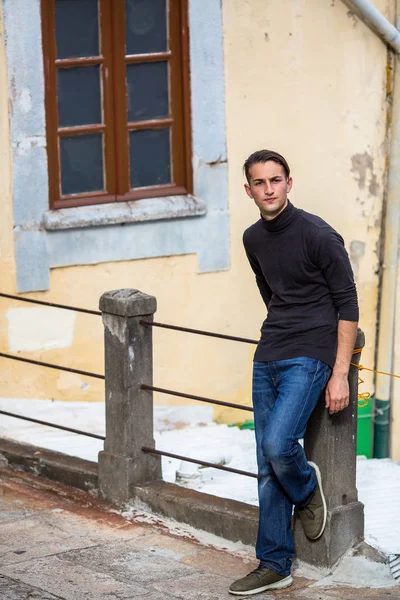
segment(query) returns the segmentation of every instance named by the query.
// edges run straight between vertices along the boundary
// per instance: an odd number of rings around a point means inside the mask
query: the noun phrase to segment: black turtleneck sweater
[[[358,321],[358,310],[357,295],[350,263],[342,237],[321,218],[296,208],[289,201],[287,206],[275,219],[268,221],[262,218],[244,232],[243,240],[248,259],[255,274],[258,287],[269,312],[261,328],[261,337],[253,360],[260,361],[282,360],[304,356],[320,360],[333,367],[336,355],[338,319],[349,321]]]

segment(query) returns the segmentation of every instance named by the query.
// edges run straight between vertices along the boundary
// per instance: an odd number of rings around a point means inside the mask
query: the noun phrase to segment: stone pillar
[[[134,485],[161,478],[161,460],[159,456],[146,454],[141,451],[142,446],[154,447],[153,430],[153,392],[141,389],[141,383],[153,385],[152,366],[152,327],[140,325],[140,319],[153,320],[153,315],[156,310],[156,298],[133,289],[124,289],[104,293],[100,299],[100,304],[105,332],[105,353],[106,435],[104,450],[99,453],[99,486],[101,495],[106,499],[117,504],[122,504],[134,497]]]
[[[364,506],[358,499],[356,484],[356,450],[358,391],[358,369],[351,366],[349,374],[350,398],[349,406],[338,414],[330,415],[324,404],[324,398],[321,398],[309,421],[304,441],[307,458],[317,464],[321,471],[324,491],[328,510],[326,530],[319,540],[309,541],[304,535],[299,518],[295,520],[294,527],[296,554],[298,559],[317,566],[331,567],[349,550],[364,539]],[[364,333],[359,329],[354,347],[361,348],[365,345]],[[354,354],[351,362],[358,364],[360,360],[360,354]]]

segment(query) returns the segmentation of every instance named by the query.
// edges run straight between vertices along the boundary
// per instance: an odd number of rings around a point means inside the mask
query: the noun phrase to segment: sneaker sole
[[[325,529],[327,517],[327,507],[325,498],[322,485],[322,478],[320,470],[318,466],[312,461],[308,461],[308,464],[313,468],[314,468],[319,487],[323,504],[324,512],[324,518],[321,530],[317,536],[313,538],[308,538],[314,540],[319,539],[322,535]]]
[[[289,586],[294,582],[291,575],[287,577],[277,582],[260,587],[252,590],[244,591],[231,591],[229,588],[229,593],[233,595],[246,596],[255,594],[263,592],[269,590],[276,590],[285,588]]]

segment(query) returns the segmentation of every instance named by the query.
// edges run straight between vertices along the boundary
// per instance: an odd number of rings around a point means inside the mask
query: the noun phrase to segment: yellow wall
[[[373,366],[378,288],[378,253],[385,174],[387,113],[386,94],[387,51],[383,43],[348,11],[340,0],[223,0],[226,115],[229,173],[231,266],[230,271],[198,275],[195,255],[55,269],[51,271],[51,292],[30,294],[35,298],[96,309],[99,297],[104,291],[124,287],[134,287],[157,296],[159,309],[156,318],[160,321],[256,338],[265,312],[242,248],[242,231],[258,218],[256,208],[243,191],[242,162],[252,151],[264,147],[275,149],[287,157],[294,177],[293,203],[326,219],[342,234],[353,257],[360,299],[361,325],[366,334],[367,345],[362,358],[363,364]],[[155,329],[155,384],[233,402],[250,403],[252,346]],[[0,369],[0,395],[4,397],[27,397],[103,401],[102,383],[93,379],[2,361]],[[13,293],[15,289],[15,269],[12,234],[11,172],[8,131],[4,44],[2,37],[0,48],[0,193],[2,200],[2,216],[0,220],[0,251],[1,289]],[[26,356],[102,373],[102,325],[99,317],[78,315],[74,327],[73,341],[71,347],[25,352]],[[0,345],[7,352],[9,345],[9,321],[5,313],[10,307],[21,308],[21,303],[0,300]],[[248,413],[215,408],[215,419],[233,422],[249,418]],[[381,0],[374,5],[391,18],[394,2]],[[171,397],[158,396],[159,403],[183,403]],[[366,374],[364,389],[373,392],[372,378]],[[400,458],[400,446],[393,444],[393,454]]]
[[[362,360],[365,365],[373,365],[376,327],[378,247],[383,194],[386,147],[386,48],[376,36],[351,16],[341,2],[244,2],[233,0],[224,4],[224,22],[226,38],[226,69],[228,85],[227,102],[232,228],[232,239],[238,239],[243,228],[254,219],[254,211],[241,191],[240,165],[244,157],[257,147],[270,147],[283,153],[290,162],[295,184],[290,198],[296,205],[322,216],[344,236],[349,251],[352,241],[365,243],[363,255],[357,258],[357,280],[361,312],[360,324],[366,334],[367,344]],[[366,373],[364,389],[373,392],[372,377]],[[234,264],[244,260],[238,243]],[[382,11],[388,3],[382,2],[379,7]],[[254,306],[259,315],[262,307]]]

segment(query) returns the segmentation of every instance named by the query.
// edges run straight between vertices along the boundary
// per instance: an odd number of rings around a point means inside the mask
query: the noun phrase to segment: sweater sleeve
[[[248,249],[244,239],[244,245],[247,257],[250,265],[255,275],[257,285],[260,292],[262,298],[267,308],[267,309],[272,296],[272,291],[266,281],[259,263],[257,259]]]
[[[349,258],[345,248],[343,239],[335,230],[330,227],[319,229],[315,238],[314,255],[315,261],[321,270],[324,276],[330,291],[334,305],[337,310],[339,319],[354,322],[358,321],[359,315],[357,293],[352,270]]]

